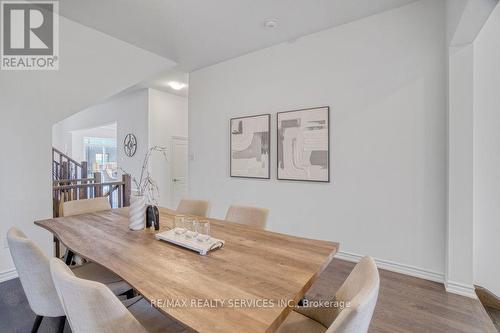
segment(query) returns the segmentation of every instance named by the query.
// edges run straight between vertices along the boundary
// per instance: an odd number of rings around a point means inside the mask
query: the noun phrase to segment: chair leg
[[[36,315],[36,317],[32,328],[31,333],[36,333],[38,330],[42,321],[43,317],[43,316]]]
[[[132,289],[128,290],[128,291],[124,293],[127,299],[129,299],[135,297],[135,293],[134,289]]]
[[[66,317],[64,316],[60,317],[59,318],[58,332],[57,330],[58,333],[63,333],[65,325],[66,319]]]
[[[74,255],[72,251],[68,250],[67,250],[65,255],[64,260],[66,264],[66,265],[70,266],[72,264],[73,258]]]

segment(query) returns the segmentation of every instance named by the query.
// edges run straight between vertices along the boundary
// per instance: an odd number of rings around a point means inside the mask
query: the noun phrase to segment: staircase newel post
[[[83,179],[87,179],[88,177],[88,171],[87,167],[88,167],[87,161],[82,161],[81,164],[81,178]],[[88,197],[88,188],[86,187],[82,187],[79,192],[79,199],[87,199]],[[82,180],[81,183],[83,185],[87,184],[87,182],[86,180]]]
[[[129,174],[123,174],[122,176],[122,180],[124,185],[123,196],[123,207],[128,207],[130,206],[131,190],[131,175]]]
[[[68,162],[64,160],[60,166],[60,178],[61,180],[65,180],[69,179],[69,173]]]
[[[67,161],[63,161],[60,166],[60,174],[61,180],[65,180],[69,179],[68,168],[68,163]],[[62,190],[61,192],[61,196],[59,201],[62,202],[69,200],[70,200],[68,195],[70,191],[66,190]],[[60,182],[59,185],[69,185],[69,183],[67,182]]]
[[[84,179],[88,178],[88,162],[86,161],[82,161],[81,164],[81,178]]]
[[[102,195],[102,184],[101,186],[102,180],[102,176],[101,172],[94,172],[94,185],[95,183],[94,190],[94,197],[101,197]]]

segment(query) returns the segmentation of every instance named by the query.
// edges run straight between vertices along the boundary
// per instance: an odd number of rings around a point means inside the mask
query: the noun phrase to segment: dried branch
[[[138,191],[138,195],[143,196],[147,196],[148,202],[152,203],[156,205],[158,204],[157,198],[160,194],[158,185],[152,178],[149,169],[150,158],[154,152],[158,152],[162,154],[168,163],[167,152],[167,148],[159,146],[154,146],[150,148],[146,154],[143,162],[139,180],[134,177],[133,176],[132,180]],[[118,167],[121,171],[127,173],[122,167]]]

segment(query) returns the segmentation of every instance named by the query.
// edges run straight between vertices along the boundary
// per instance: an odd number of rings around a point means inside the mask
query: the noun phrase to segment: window
[[[83,142],[85,154],[85,158],[88,163],[88,174],[91,175],[95,172],[102,172],[103,176],[106,181],[112,181],[116,175],[117,167],[117,144],[115,138],[84,137]]]
[[[109,161],[109,153],[104,153],[106,154],[100,153],[96,153],[95,155],[95,159],[98,164],[102,164],[110,162]]]

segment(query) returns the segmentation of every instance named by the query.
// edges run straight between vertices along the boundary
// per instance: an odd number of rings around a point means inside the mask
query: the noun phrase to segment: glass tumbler
[[[210,238],[210,222],[207,220],[201,220],[199,221],[198,222],[198,231],[197,240],[201,242],[207,242]]]
[[[182,235],[187,232],[186,227],[186,217],[183,215],[177,215],[176,217],[175,215],[174,226],[174,231],[176,235]]]
[[[195,238],[198,234],[198,221],[194,219],[186,218],[185,220],[186,230],[185,237],[190,239]]]

